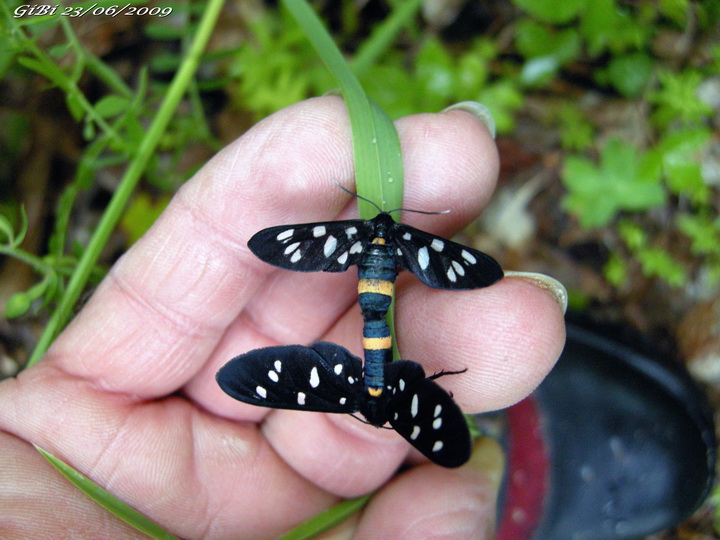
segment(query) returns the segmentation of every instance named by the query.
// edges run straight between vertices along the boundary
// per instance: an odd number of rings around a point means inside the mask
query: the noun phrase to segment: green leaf
[[[628,10],[621,9],[614,0],[591,0],[585,6],[581,14],[579,30],[586,42],[591,56],[597,56],[607,50],[616,53],[621,53],[629,49],[644,49],[654,29],[651,24],[643,24],[633,18]]]
[[[607,72],[610,83],[622,94],[627,97],[634,97],[640,94],[647,85],[652,73],[653,64],[651,59],[645,53],[634,53],[623,56],[613,57],[609,64]]]
[[[620,236],[630,249],[634,251],[640,250],[646,246],[648,241],[648,235],[640,226],[630,221],[624,220],[618,226],[618,232]]]
[[[4,236],[6,241],[5,244],[11,248],[18,248],[22,243],[28,230],[28,219],[27,214],[23,205],[21,205],[19,210],[21,222],[19,231],[16,233],[13,225],[9,218],[3,214],[0,214],[0,234]],[[0,241],[2,238],[0,235]]]
[[[545,22],[556,24],[560,24],[568,22],[577,16],[586,4],[586,0],[565,0],[561,1],[553,0],[513,0],[513,3],[528,13]],[[591,2],[595,0],[588,0]]]
[[[568,193],[563,201],[563,206],[577,216],[582,227],[591,228],[607,225],[619,211],[640,211],[659,206],[665,202],[666,194],[657,177],[641,176],[640,159],[635,148],[617,139],[610,139],[603,149],[599,166],[595,166],[591,161],[579,156],[569,156],[565,161],[562,177]]]
[[[674,287],[681,287],[686,285],[688,280],[687,274],[683,266],[672,257],[670,253],[663,249],[659,248],[647,248],[638,252],[636,256],[640,263],[644,274],[649,277],[658,277]]]
[[[707,144],[711,137],[711,131],[705,128],[696,129],[682,129],[665,134],[657,146],[647,153],[653,161],[654,166],[659,166],[666,179],[668,186],[674,193],[688,197],[693,203],[705,204],[709,202],[711,195],[711,188],[705,181],[702,172],[699,153]]]
[[[130,99],[113,94],[111,94],[100,99],[95,105],[95,109],[98,115],[104,118],[108,118],[116,116],[126,111],[130,104]]]
[[[9,245],[15,245],[15,239],[14,230],[10,221],[4,214],[0,214],[0,234],[5,236],[3,243],[7,243]]]
[[[517,27],[517,37],[516,44],[520,53],[527,59],[521,74],[521,81],[527,85],[538,85],[548,82],[555,74],[561,66],[577,57],[580,50],[580,42],[579,37],[575,29],[556,31],[533,21],[527,20],[520,22]]]
[[[558,31],[530,20],[520,21],[517,27],[517,33],[516,44],[520,53],[526,58],[551,57],[561,64],[576,58],[580,50],[580,42],[578,34],[574,29],[570,29]]]
[[[107,491],[53,455],[39,447],[35,446],[38,452],[44,457],[72,483],[92,499],[119,518],[133,526],[138,530],[156,539],[176,539],[176,537],[125,503],[115,497]]]
[[[688,16],[692,8],[689,6],[689,0],[659,0],[659,9],[662,14],[675,22],[680,27],[684,28],[687,23]]]
[[[480,92],[478,100],[489,110],[495,122],[496,130],[499,134],[509,133],[514,128],[515,122],[515,117],[514,112],[521,108],[524,104],[523,94],[520,91],[515,83],[509,79],[502,79],[489,85]]]
[[[26,292],[22,291],[11,295],[6,304],[5,311],[5,317],[9,320],[23,316],[28,312],[32,304],[32,300]]]
[[[686,214],[682,214],[677,217],[676,222],[679,230],[691,240],[691,249],[694,254],[699,255],[720,255],[720,217],[702,215]]]
[[[169,202],[170,197],[164,197],[157,201],[152,201],[150,197],[147,193],[141,192],[136,195],[128,206],[120,222],[120,228],[125,232],[128,237],[128,244],[133,244],[144,234],[161,214]]]
[[[425,94],[438,100],[441,105],[452,96],[456,86],[455,64],[454,60],[437,38],[431,37],[425,41],[418,52],[416,59],[416,77],[422,85],[422,89]]]
[[[666,181],[669,187],[674,193],[688,196],[692,203],[705,204],[710,203],[711,193],[710,187],[704,181],[700,164],[681,159],[676,161],[670,160],[666,160],[665,167]]]
[[[55,85],[64,88],[68,77],[56,66],[50,62],[43,62],[27,56],[18,56],[17,60],[19,64],[46,77],[48,79]]]
[[[577,106],[571,103],[564,103],[559,110],[559,116],[561,144],[564,149],[571,150],[583,150],[590,147],[594,139],[594,129],[591,123]]]
[[[664,127],[671,123],[692,124],[709,118],[713,109],[699,98],[698,89],[703,80],[701,74],[692,68],[682,72],[660,71],[658,77],[661,87],[648,95],[648,100],[657,107],[652,116],[654,120],[659,126]]]
[[[622,286],[627,280],[627,276],[628,272],[626,263],[616,255],[613,253],[603,267],[603,274],[609,283],[616,287]]]

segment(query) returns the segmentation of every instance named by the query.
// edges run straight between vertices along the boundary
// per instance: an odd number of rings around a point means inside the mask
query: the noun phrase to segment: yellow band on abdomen
[[[392,346],[392,339],[390,335],[385,337],[374,338],[364,337],[362,339],[363,348],[367,350],[381,350],[390,349]]]
[[[392,296],[394,283],[386,280],[365,278],[358,281],[358,293],[375,293],[388,296]]]

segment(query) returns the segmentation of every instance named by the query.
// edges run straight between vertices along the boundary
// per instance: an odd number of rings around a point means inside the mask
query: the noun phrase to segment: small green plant
[[[601,151],[600,162],[597,166],[587,158],[580,156],[570,156],[566,158],[563,173],[563,181],[568,191],[562,205],[576,216],[583,227],[594,228],[608,225],[620,211],[641,211],[660,206],[666,202],[666,192],[660,184],[657,172],[648,167],[646,157],[638,154],[637,149],[617,139],[610,139]]]
[[[492,76],[491,63],[497,59],[497,51],[489,39],[475,39],[461,54],[454,54],[435,36],[426,37],[414,54],[410,55],[391,50],[392,41],[372,38],[368,41],[381,43],[373,49],[374,63],[363,59],[358,69],[358,77],[370,96],[393,118],[423,111],[436,112],[456,102],[471,100],[479,101],[488,107],[494,117],[498,132],[505,133],[514,127],[514,113],[524,104],[515,78]],[[305,42],[301,33],[289,21],[287,15],[281,11],[266,11],[260,19],[250,24],[250,40],[240,45],[230,67],[229,76],[237,82],[233,95],[234,100],[253,111],[258,119],[299,100],[324,93],[333,88],[334,83]],[[407,8],[399,3],[396,8],[397,13]],[[377,28],[377,34],[385,30]]]
[[[147,69],[140,69],[134,90],[107,64],[88,50],[77,36],[67,17],[57,15],[13,17],[9,5],[2,5],[0,14],[8,31],[2,38],[1,67],[6,77],[23,77],[28,70],[42,76],[48,83],[46,90],[56,89],[62,92],[70,115],[80,125],[86,142],[74,178],[64,189],[56,208],[54,226],[49,238],[46,255],[37,256],[22,250],[18,241],[24,234],[13,234],[11,216],[14,212],[7,207],[0,217],[7,242],[2,253],[27,262],[40,277],[37,283],[11,297],[6,308],[6,317],[13,318],[26,314],[35,305],[35,313],[54,308],[66,292],[68,282],[86,248],[68,241],[70,218],[79,194],[90,189],[104,170],[125,164],[144,152],[147,144],[147,126],[168,87],[166,83],[152,80]],[[189,115],[179,117],[169,124],[158,144],[165,160],[151,154],[145,177],[154,187],[164,191],[175,190],[191,171],[179,171],[178,164],[189,144],[198,141],[216,147],[197,99],[190,99]],[[84,95],[83,87],[87,78],[94,81],[106,92],[94,102]],[[62,40],[46,50],[37,45],[39,38],[45,33],[59,30]],[[87,276],[93,284],[105,273],[101,267],[94,264],[87,271]],[[188,19],[185,35],[196,27],[193,19]],[[197,97],[197,87],[191,86],[191,95]],[[167,26],[157,23],[154,32]],[[183,10],[174,8],[176,14],[181,15]],[[132,234],[140,233],[136,225]]]

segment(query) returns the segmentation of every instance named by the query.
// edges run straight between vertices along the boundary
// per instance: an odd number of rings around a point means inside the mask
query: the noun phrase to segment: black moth
[[[391,245],[396,267],[412,272],[426,285],[439,289],[472,289],[490,286],[503,277],[503,270],[491,256],[479,251],[394,221],[388,212],[381,212],[371,220],[349,220],[278,226],[265,229],[255,234],[248,242],[248,246],[256,256],[267,263],[287,269],[307,272],[312,271],[343,272],[351,265],[361,265],[369,244],[379,238]]]
[[[468,461],[471,451],[471,438],[464,416],[449,394],[433,381],[438,377],[455,372],[443,372],[427,377],[421,365],[411,361],[397,361],[384,365],[385,388],[379,396],[371,395],[364,386],[361,360],[339,345],[326,342],[319,342],[310,347],[297,345],[270,347],[250,351],[233,359],[218,371],[216,378],[222,390],[235,399],[249,404],[266,407],[332,413],[361,413],[372,426],[381,427],[387,422],[412,445],[436,464],[446,467],[457,467]]]

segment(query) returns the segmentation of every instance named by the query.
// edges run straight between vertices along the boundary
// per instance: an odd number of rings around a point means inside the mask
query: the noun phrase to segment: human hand
[[[82,311],[55,342],[42,362],[0,386],[0,491],[0,536],[51,536],[131,537],[134,532],[69,485],[28,443],[45,448],[175,534],[187,538],[273,538],[338,501],[379,489],[365,510],[344,526],[358,537],[424,537],[451,533],[459,537],[488,535],[494,520],[497,471],[488,470],[482,447],[466,466],[449,471],[410,456],[415,466],[388,481],[408,455],[409,447],[396,433],[367,426],[348,416],[255,408],[233,400],[220,391],[213,376],[232,356],[267,345],[333,341],[361,355],[361,323],[354,270],[341,274],[286,272],[259,261],[247,250],[246,241],[260,229],[275,225],[350,218],[357,203],[331,183],[334,178],[352,189],[353,166],[350,133],[345,106],[339,98],[325,97],[296,104],[270,117],[219,153],[181,189],[157,223],[114,267]],[[473,413],[506,407],[523,398],[543,379],[559,355],[564,339],[562,312],[551,295],[524,279],[507,278],[487,289],[460,292],[432,290],[410,275],[401,275],[397,284],[396,332],[403,357],[423,364],[427,373],[466,369],[464,374],[439,380],[465,411]],[[406,179],[405,207],[423,210],[453,209],[448,216],[405,215],[406,223],[447,237],[475,217],[491,196],[499,164],[491,137],[476,118],[462,110],[433,115],[417,115],[399,120]]]

